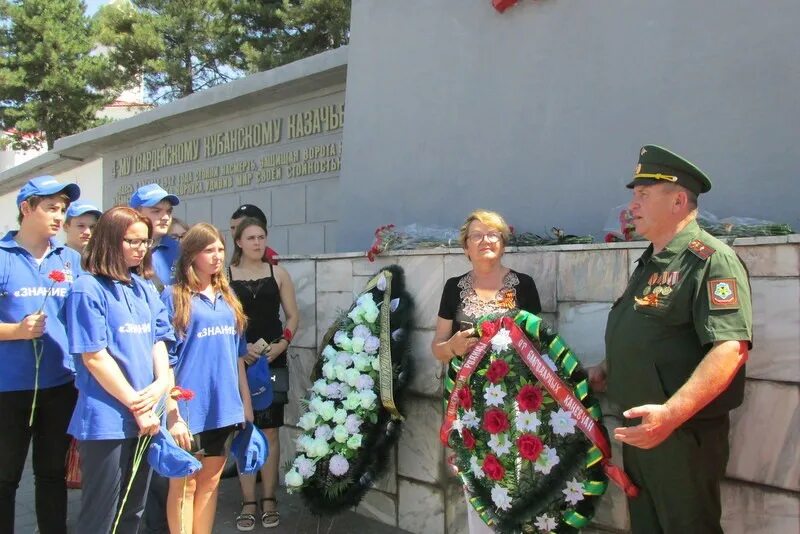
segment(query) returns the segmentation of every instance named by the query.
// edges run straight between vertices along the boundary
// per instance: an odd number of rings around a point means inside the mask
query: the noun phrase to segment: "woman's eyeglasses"
[[[128,244],[132,248],[139,248],[143,246],[148,249],[152,247],[153,243],[154,243],[152,239],[133,239],[123,238],[123,241]]]
[[[472,233],[468,234],[467,238],[471,243],[476,244],[480,243],[484,239],[489,243],[497,243],[501,240],[502,236],[499,232],[490,232],[488,233]]]

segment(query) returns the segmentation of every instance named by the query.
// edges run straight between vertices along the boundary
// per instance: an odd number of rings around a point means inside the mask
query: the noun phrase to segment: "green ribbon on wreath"
[[[570,510],[563,513],[562,518],[564,522],[573,527],[577,529],[583,528],[589,524],[590,519],[573,510]]]
[[[392,273],[387,270],[379,273],[370,280],[360,294],[364,294],[376,287],[382,276],[386,279],[386,287],[383,293],[383,299],[380,310],[379,382],[379,386],[382,406],[389,412],[393,419],[403,421],[404,417],[399,413],[393,398],[393,370],[391,354],[391,333],[390,329],[391,297],[391,287]],[[334,322],[322,338],[321,346],[324,347],[330,343],[339,327],[338,322]],[[321,375],[319,366],[312,371],[311,378],[312,382]]]
[[[393,398],[393,369],[391,353],[391,333],[390,324],[391,302],[391,290],[392,272],[383,270],[370,280],[365,287],[364,293],[374,288],[382,277],[385,279],[386,285],[383,295],[383,300],[380,309],[380,337],[379,360],[379,381],[381,402],[385,409],[389,412],[393,419],[403,421],[404,417],[399,413]]]

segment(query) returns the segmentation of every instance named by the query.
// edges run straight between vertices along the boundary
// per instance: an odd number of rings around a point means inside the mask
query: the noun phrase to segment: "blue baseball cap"
[[[174,206],[180,203],[179,198],[175,195],[169,194],[158,183],[153,183],[142,186],[135,191],[131,197],[130,202],[130,207],[134,208],[145,207],[152,207],[156,205],[161,201],[166,200]]]
[[[102,211],[92,204],[86,201],[79,200],[70,204],[70,205],[66,213],[66,218],[69,219],[89,213],[93,214],[99,217],[102,215]]]
[[[268,361],[266,357],[260,357],[256,362],[247,368],[246,374],[251,396],[252,404],[254,410],[263,410],[269,407],[272,403],[274,394],[272,385],[271,374]]]
[[[153,436],[148,450],[147,457],[148,462],[153,469],[159,474],[165,477],[172,478],[182,478],[190,475],[198,471],[202,468],[202,464],[194,455],[178,446],[170,434],[162,426],[156,435]]]
[[[22,187],[17,196],[17,206],[32,196],[48,196],[63,192],[69,198],[71,202],[77,200],[80,196],[80,189],[78,185],[74,183],[64,184],[60,183],[55,177],[47,175],[34,178],[30,180]]]
[[[269,453],[269,448],[267,440],[263,433],[251,423],[247,422],[245,428],[237,434],[233,440],[231,447],[231,452],[234,457],[240,473],[250,475],[257,473],[265,463]]]

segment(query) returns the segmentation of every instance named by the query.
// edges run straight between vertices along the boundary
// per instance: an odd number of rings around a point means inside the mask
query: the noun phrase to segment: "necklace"
[[[243,281],[249,292],[251,293],[253,300],[255,300],[257,295],[260,290],[263,283],[265,279],[262,278],[257,280],[249,280]]]

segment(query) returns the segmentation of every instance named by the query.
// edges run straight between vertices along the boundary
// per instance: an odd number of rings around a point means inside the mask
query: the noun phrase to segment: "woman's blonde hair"
[[[196,257],[207,247],[218,240],[225,246],[224,238],[216,227],[207,223],[197,223],[189,229],[181,241],[179,257],[176,264],[175,275],[175,283],[173,287],[174,312],[173,327],[178,335],[184,336],[190,320],[192,295],[203,289],[194,268],[193,263]],[[211,283],[215,292],[221,293],[222,297],[232,310],[234,314],[237,332],[241,334],[246,328],[247,319],[240,302],[231,288],[224,268],[212,276]]]
[[[467,239],[470,224],[476,220],[496,230],[501,233],[503,244],[506,245],[509,241],[511,233],[510,227],[499,213],[483,209],[479,209],[472,212],[466,219],[460,230],[459,238],[463,248],[467,249]]]

